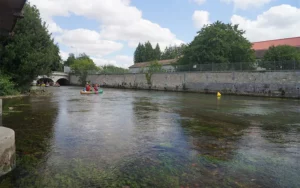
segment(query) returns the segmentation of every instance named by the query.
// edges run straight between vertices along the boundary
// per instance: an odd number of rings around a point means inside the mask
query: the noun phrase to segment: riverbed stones
[[[16,162],[15,163],[16,159],[15,153],[16,155],[15,142],[15,132],[11,129],[3,127],[0,127],[0,176],[2,176],[14,169]]]

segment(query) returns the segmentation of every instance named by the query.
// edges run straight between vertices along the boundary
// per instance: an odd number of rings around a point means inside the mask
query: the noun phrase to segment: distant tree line
[[[109,65],[97,66],[94,62],[87,54],[83,53],[79,54],[77,58],[73,53],[70,53],[69,56],[65,62],[64,60],[64,65],[66,66],[70,66],[71,69],[73,74],[77,75],[79,78],[80,83],[83,85],[87,82],[87,78],[88,74],[93,73],[100,73],[104,74],[117,73],[124,73],[128,72],[128,69],[126,69],[112,65]]]
[[[148,62],[157,60],[161,60],[172,59],[180,57],[182,55],[183,51],[186,46],[183,44],[179,46],[173,46],[165,47],[167,48],[163,51],[162,52],[159,45],[158,43],[154,49],[149,41],[144,44],[139,43],[134,53],[134,63]]]
[[[226,70],[230,69],[239,70],[241,69],[239,62],[243,64],[242,70],[251,70],[257,68],[257,62],[259,62],[259,66],[263,68],[280,70],[280,68],[287,70],[295,68],[300,68],[300,53],[299,48],[284,45],[275,47],[273,46],[268,49],[264,55],[263,59],[258,61],[255,56],[255,52],[252,48],[252,43],[244,37],[245,31],[240,29],[238,25],[226,24],[219,21],[212,24],[204,26],[197,34],[192,42],[186,46],[179,52],[180,56],[179,60],[177,61],[177,65],[184,65],[175,67],[185,67],[182,69],[189,69],[189,70],[197,64],[210,64],[214,65],[221,70]],[[167,54],[167,50],[163,53]],[[273,60],[273,64],[269,62]],[[207,67],[211,70],[211,67]]]

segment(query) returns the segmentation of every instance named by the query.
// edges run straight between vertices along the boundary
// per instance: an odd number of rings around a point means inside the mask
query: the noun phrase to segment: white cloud
[[[135,7],[130,5],[130,0],[89,0],[85,1],[79,0],[34,0],[30,0],[31,3],[36,5],[40,10],[42,18],[46,21],[52,22],[49,25],[49,30],[53,32],[63,33],[60,37],[60,42],[67,45],[75,45],[72,43],[76,43],[77,47],[82,50],[87,47],[88,49],[87,53],[92,52],[94,56],[100,49],[102,55],[108,54],[115,51],[112,49],[120,49],[118,43],[112,41],[108,42],[108,40],[119,40],[127,42],[129,47],[136,47],[139,42],[145,42],[149,40],[152,44],[159,43],[162,48],[172,44],[180,44],[184,42],[180,40],[168,28],[164,28],[157,24],[142,18],[142,12]],[[80,37],[87,38],[97,38],[98,44],[81,45],[77,42],[73,42],[72,40],[79,40],[79,38],[70,37],[65,33],[69,33],[69,31],[65,31],[53,24],[53,16],[69,16],[73,14],[95,20],[99,22],[100,36],[96,37],[92,32],[92,36],[86,36],[80,35]],[[105,45],[108,49],[101,48]],[[99,45],[100,42],[104,45]],[[78,23],[78,24],[80,28],[80,23]],[[79,37],[78,33],[76,36]]]
[[[260,15],[259,14],[255,20],[251,20],[238,15],[233,15],[230,21],[234,24],[239,24],[240,28],[246,30],[246,37],[251,41],[257,41],[275,39],[282,38],[299,36],[298,30],[300,27],[300,9],[292,6],[283,4],[283,5],[273,7],[268,10]]]
[[[204,25],[210,24],[209,17],[210,13],[209,15],[209,12],[205,11],[195,11],[192,18],[194,23],[194,25],[197,29],[201,29]]]
[[[145,42],[149,40],[153,45],[157,43],[159,43],[162,48],[163,48],[169,45],[178,44],[184,43],[184,42],[176,38],[176,37],[169,29],[160,27],[158,24],[153,23],[150,21],[144,19],[140,19],[140,20],[131,24],[125,25],[127,26],[115,25],[111,25],[103,26],[100,34],[104,38],[106,38],[110,40],[123,40],[128,42],[129,47],[135,47],[137,46],[139,42]]]
[[[235,9],[240,9],[245,10],[249,8],[257,8],[265,5],[271,2],[273,0],[221,0],[221,2],[224,2],[229,4],[232,3],[234,4]]]
[[[83,52],[91,56],[100,57],[104,56],[122,49],[123,45],[120,43],[112,41],[106,40],[101,39],[100,35],[98,32],[90,30],[84,29],[76,29],[74,30],[69,30],[65,31],[60,35],[56,37],[56,39],[59,43],[71,48],[75,49],[76,53],[83,53]]]
[[[62,59],[63,60],[67,60],[67,59],[69,55],[69,53],[62,51],[60,51],[60,55]]]
[[[189,0],[191,1],[198,4],[199,5],[201,5],[205,3],[207,1],[205,0]]]
[[[122,55],[119,55],[115,56],[115,57],[111,59],[99,58],[93,58],[92,56],[92,58],[96,65],[101,66],[111,64],[109,65],[113,65],[124,68],[128,68],[129,66],[133,65],[133,57],[131,56]]]

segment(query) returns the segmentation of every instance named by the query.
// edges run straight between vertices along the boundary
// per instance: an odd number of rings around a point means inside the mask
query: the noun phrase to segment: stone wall
[[[145,74],[131,74],[109,75],[89,75],[87,79],[94,83],[99,83],[105,87],[136,89],[169,90],[170,91],[186,91],[206,93],[215,93],[219,91],[224,94],[248,95],[259,96],[285,97],[292,98],[299,98],[300,78],[300,72],[181,72],[179,73],[163,73],[153,74],[151,80],[152,84],[148,84]],[[78,84],[78,79],[75,75],[70,75],[71,84]]]

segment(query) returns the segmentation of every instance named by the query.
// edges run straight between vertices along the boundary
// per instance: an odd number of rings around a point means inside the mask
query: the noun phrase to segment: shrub
[[[10,82],[10,77],[3,75],[2,76],[0,72],[0,96],[10,95],[14,95],[18,93],[19,92],[15,89],[15,85],[11,80]]]

